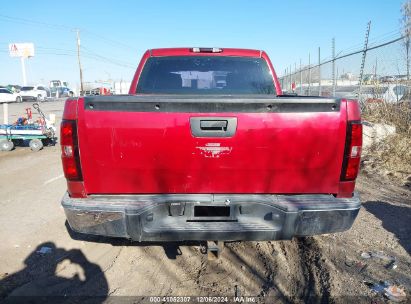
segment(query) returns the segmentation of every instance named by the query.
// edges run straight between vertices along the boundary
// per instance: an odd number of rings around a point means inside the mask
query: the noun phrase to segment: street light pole
[[[77,53],[79,69],[80,77],[80,91],[81,91],[79,95],[83,94],[84,90],[83,83],[83,75],[81,63],[80,58],[80,34],[78,29],[76,30],[77,34]]]
[[[23,56],[20,57],[21,61],[22,70],[23,80],[23,85],[26,86],[27,84],[26,72],[25,67],[25,57]]]

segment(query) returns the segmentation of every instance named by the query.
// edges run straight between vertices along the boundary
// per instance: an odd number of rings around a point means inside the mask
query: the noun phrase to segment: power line
[[[83,46],[83,50],[84,48],[88,53],[88,54],[97,58],[100,58],[101,60],[117,64],[118,65],[126,67],[133,68],[135,67],[132,63],[119,60],[111,59],[107,57],[100,55],[94,52],[87,48],[88,47]]]
[[[135,65],[133,63],[120,60],[115,60],[101,55],[91,50],[83,45],[82,46],[82,57],[99,60],[99,61],[113,64],[125,67],[135,68]],[[40,54],[63,55],[73,56],[77,56],[77,50],[73,49],[51,48],[49,47],[37,46],[36,49],[40,49],[35,53]],[[3,51],[6,52],[8,51]]]
[[[4,22],[5,21],[23,24],[29,24],[41,26],[54,29],[68,31],[72,30],[73,29],[67,26],[58,24],[54,24],[43,22],[17,17],[13,17],[1,14],[0,13],[0,18],[2,18]]]
[[[87,51],[83,51],[82,56],[82,57],[100,62],[101,62],[121,67],[130,69],[135,70],[135,66],[134,66],[130,64],[124,64],[117,62],[105,57],[101,56],[97,54],[91,54]],[[43,50],[38,50],[36,51],[36,55],[48,55],[59,56],[76,57],[77,55],[76,51],[70,50],[59,49],[55,51],[49,50],[46,48]],[[7,53],[10,51],[4,50],[0,50],[0,53]]]
[[[381,34],[369,39],[369,45],[370,47],[377,46],[385,41],[393,39],[395,39],[399,36],[403,36],[399,30],[393,30],[388,32]],[[343,49],[339,51],[337,56],[342,53],[344,53],[342,54],[354,52],[361,48],[363,45],[363,43],[358,43]],[[322,59],[322,64],[328,63],[332,61],[332,56],[327,56],[323,58]]]
[[[322,62],[321,64],[313,65],[306,67],[299,71],[297,72],[302,72],[307,71],[332,62],[333,60],[337,60],[351,56],[362,53],[365,51],[367,52],[378,48],[392,44],[401,40],[405,38],[402,36],[397,38],[381,44],[370,47],[368,47],[365,49],[358,50],[350,53],[338,56],[333,59],[327,60]]]
[[[31,20],[23,18],[7,16],[7,15],[0,14],[0,18],[4,21],[28,25],[35,25],[57,30],[70,31],[77,30],[73,28],[65,25],[49,23],[39,21]],[[131,50],[135,51],[139,51],[138,49],[122,42],[107,38],[99,34],[97,34],[86,29],[79,29],[83,32],[81,33],[92,36],[105,42],[108,44],[116,46],[122,46]]]
[[[94,55],[90,54],[86,51],[83,51],[81,57],[94,60],[105,63],[121,67],[130,69],[135,70],[135,66],[123,64],[114,61],[109,59],[110,58],[104,59],[102,58],[106,58],[98,55]],[[46,51],[36,51],[36,54],[43,55],[65,56],[71,57],[75,57],[77,56],[76,52],[68,52],[70,53],[64,52],[58,52],[60,53],[44,50]],[[7,53],[9,52],[7,51],[0,50],[0,52]]]
[[[48,50],[57,51],[63,51],[76,52],[76,50],[74,49],[70,49],[54,48],[40,46],[36,46],[36,49]]]
[[[82,57],[84,57],[97,60],[101,62],[105,62],[113,64],[119,66],[130,68],[135,68],[135,67],[134,63],[130,62],[128,62],[116,59],[112,59],[108,57],[103,56],[82,45],[81,50],[82,48]],[[44,47],[36,47],[36,48],[41,50],[36,51],[37,54],[43,54],[60,55],[77,56],[77,50],[71,49],[52,48]]]
[[[129,49],[135,51],[141,51],[136,48],[125,43],[110,39],[98,34],[92,32],[87,30],[84,30],[84,33],[90,35],[107,43],[108,44],[118,47],[121,46]]]
[[[68,32],[72,32],[77,30],[69,26],[58,24],[49,23],[17,17],[8,16],[0,13],[0,21],[4,21],[14,23],[26,25],[33,25],[47,28],[57,30]],[[132,63],[110,58],[100,55],[89,49],[83,46],[82,49],[86,50],[83,52],[82,57],[110,64],[129,69],[135,69],[135,64]],[[36,51],[37,54],[49,55],[62,56],[77,56],[77,50],[71,50],[55,48],[39,47],[35,47],[41,51]],[[97,34],[85,29],[81,29],[83,34],[86,34],[87,36],[96,38],[110,45],[119,46],[135,51],[139,51],[133,47],[122,42],[116,41],[112,39],[109,39],[101,35]],[[2,51],[2,53],[6,53],[7,51]]]

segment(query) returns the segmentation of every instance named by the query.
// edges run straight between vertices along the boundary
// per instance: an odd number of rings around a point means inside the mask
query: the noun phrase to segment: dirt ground
[[[14,152],[0,152],[0,301],[11,302],[22,298],[17,296],[60,296],[52,300],[70,303],[77,299],[82,302],[129,303],[149,303],[155,301],[149,296],[191,296],[192,303],[212,302],[195,296],[227,297],[231,303],[235,296],[253,296],[257,303],[381,303],[388,302],[382,295],[371,291],[370,284],[384,281],[404,287],[407,295],[406,302],[411,302],[411,192],[409,187],[403,186],[387,176],[370,175],[364,170],[357,183],[363,206],[351,230],[341,233],[275,242],[228,242],[219,260],[209,262],[199,243],[140,244],[122,240],[97,237],[87,237],[71,232],[68,228],[60,202],[66,186],[61,169],[58,146],[48,147],[37,153],[32,152],[26,147],[18,147]],[[397,269],[386,268],[387,262],[377,258],[363,259],[360,253],[381,251],[396,258]],[[61,118],[63,101],[42,104],[45,112],[57,114],[57,124]],[[30,103],[10,105],[11,120],[16,118]],[[162,297],[160,303],[174,301]],[[43,247],[51,248],[46,253]]]

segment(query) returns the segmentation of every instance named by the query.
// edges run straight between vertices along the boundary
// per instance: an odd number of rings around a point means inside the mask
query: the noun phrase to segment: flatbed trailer
[[[41,150],[45,146],[50,145],[54,145],[56,140],[55,135],[55,131],[54,127],[47,125],[45,116],[43,112],[39,108],[38,104],[33,104],[34,108],[38,111],[40,115],[43,119],[45,123],[44,125],[42,124],[33,123],[26,125],[20,125],[6,124],[0,125],[0,151],[9,151],[13,150],[16,145],[24,145],[27,141],[32,151],[37,151]]]
[[[54,132],[48,132],[43,129],[39,129],[34,126],[22,126],[4,125],[0,125],[0,151],[9,151],[13,150],[15,146],[21,145],[27,142],[30,147],[32,151],[38,151],[42,149],[46,145],[54,144],[55,141],[54,136]]]

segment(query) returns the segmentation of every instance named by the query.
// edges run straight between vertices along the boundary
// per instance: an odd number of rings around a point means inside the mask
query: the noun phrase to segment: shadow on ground
[[[406,250],[408,254],[411,254],[411,207],[407,207],[395,205],[386,202],[380,201],[368,201],[363,203],[363,207],[369,212],[381,220],[383,228],[392,233],[397,237],[402,247]]]
[[[163,246],[164,252],[168,259],[175,260],[178,256],[182,255],[181,251],[180,246],[200,246],[201,248],[205,247],[206,242],[200,241],[181,241],[175,242],[171,241],[167,242],[138,242],[127,239],[121,238],[117,238],[102,236],[79,233],[72,230],[69,225],[67,221],[64,223],[68,233],[72,239],[80,241],[111,244],[113,246],[138,246],[142,247],[147,246]]]
[[[56,247],[53,242],[46,242],[39,245],[24,261],[25,267],[21,270],[12,274],[8,274],[0,280],[0,302],[9,303],[59,303],[66,302],[68,298],[71,302],[91,303],[102,303],[107,298],[108,292],[108,283],[102,270],[98,265],[88,261],[82,251],[78,249],[67,250]]]
[[[215,294],[235,296],[244,294],[256,297],[258,303],[327,303],[331,301],[330,288],[330,278],[326,268],[323,264],[321,250],[313,238],[301,239],[282,242],[225,242],[225,248],[220,259],[213,261],[207,261],[204,241],[152,242],[138,242],[125,239],[91,235],[78,233],[72,230],[66,221],[67,231],[73,240],[109,244],[113,246],[146,247],[143,251],[144,264],[153,267],[152,271],[157,273],[153,282],[150,274],[144,275],[144,279],[147,285],[162,283],[166,281],[179,282],[183,278],[177,276],[183,273],[184,294],[190,293],[203,294]],[[143,276],[143,268],[136,266],[131,266],[130,271],[138,271],[134,278]],[[149,247],[163,247],[164,255],[159,254]],[[179,292],[179,287],[174,286],[173,292]],[[200,247],[199,252],[192,247]],[[188,251],[185,247],[191,247]]]

